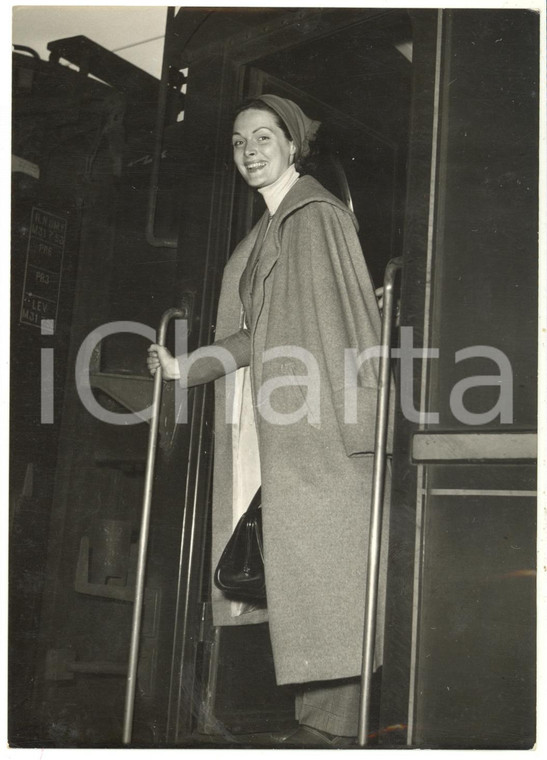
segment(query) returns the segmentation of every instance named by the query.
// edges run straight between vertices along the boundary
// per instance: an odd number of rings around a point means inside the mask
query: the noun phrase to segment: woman
[[[216,399],[214,512],[221,513],[231,478],[235,503],[246,492],[246,507],[257,483],[261,483],[268,618],[278,684],[298,684],[297,715],[301,726],[289,740],[290,744],[336,746],[348,743],[357,733],[363,631],[367,549],[378,368],[376,358],[362,354],[380,343],[380,318],[378,304],[357,237],[357,224],[353,212],[309,175],[300,176],[298,169],[308,153],[319,124],[309,119],[294,102],[272,95],[263,95],[241,107],[235,118],[232,141],[235,165],[246,182],[263,195],[267,207],[260,221],[238,246],[225,269],[214,348],[233,356],[233,368],[246,368],[229,403],[240,403],[231,425],[226,423],[224,389],[218,384]],[[182,378],[187,387],[219,378],[227,369],[204,348],[178,360],[164,348],[152,344],[147,362],[152,375],[161,364],[164,379]],[[242,505],[214,521],[213,562],[218,558]],[[264,610],[230,608],[236,622],[264,621]],[[245,398],[252,399],[253,418],[245,418]],[[259,465],[259,476],[250,475],[243,462]],[[258,455],[247,443],[256,428]],[[376,659],[382,655],[379,639]]]

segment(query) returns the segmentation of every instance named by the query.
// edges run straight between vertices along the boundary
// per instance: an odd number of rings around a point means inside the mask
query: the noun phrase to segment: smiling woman
[[[234,516],[245,510],[257,486],[261,484],[267,611],[256,605],[242,609],[213,588],[214,625],[269,622],[277,685],[293,684],[296,691],[296,715],[301,725],[288,740],[293,745],[345,746],[357,732],[364,617],[368,518],[362,505],[370,503],[378,375],[378,360],[364,363],[359,372],[355,420],[349,425],[344,414],[344,351],[351,348],[360,353],[380,342],[380,317],[377,301],[357,235],[357,221],[349,208],[311,176],[299,174],[319,126],[292,100],[268,94],[245,103],[236,111],[232,139],[234,161],[245,182],[261,194],[267,207],[261,219],[237,247],[226,266],[219,303],[215,344],[176,358],[156,343],[150,347],[148,365],[153,375],[161,363],[163,379],[179,379],[187,388],[222,376],[219,353],[230,356],[232,369],[241,368],[235,395],[228,393],[222,381],[217,384],[212,561],[216,564],[230,534]],[[320,389],[320,415],[314,415],[303,388],[296,387],[307,377],[300,375],[303,357],[313,360]],[[275,386],[275,400],[264,404],[264,393]],[[383,593],[378,617],[383,616]],[[380,641],[375,652],[381,661]],[[231,420],[240,420],[232,430]]]

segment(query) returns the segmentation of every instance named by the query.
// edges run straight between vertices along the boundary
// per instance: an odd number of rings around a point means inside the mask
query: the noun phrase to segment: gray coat
[[[346,365],[346,348],[360,352],[379,344],[381,315],[358,239],[356,219],[349,209],[310,176],[301,177],[282,200],[258,253],[255,243],[266,222],[267,214],[236,248],[225,270],[218,312],[216,343],[232,352],[238,367],[249,365],[260,455],[265,559],[268,608],[231,618],[229,604],[215,588],[213,596],[214,620],[217,625],[261,622],[268,617],[278,684],[287,684],[355,676],[361,672],[367,549],[376,406],[378,359],[364,360],[355,382]],[[216,382],[215,463],[213,503],[213,567],[232,531],[232,427],[226,423],[226,387],[223,379]],[[240,329],[241,303],[250,329]],[[377,629],[381,633],[383,621],[383,592]],[[308,386],[309,373],[313,371],[320,381]],[[377,661],[381,659],[381,634],[377,643]]]

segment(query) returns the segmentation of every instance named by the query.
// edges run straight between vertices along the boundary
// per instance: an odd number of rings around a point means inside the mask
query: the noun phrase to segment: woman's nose
[[[256,152],[256,147],[253,143],[247,142],[245,149],[245,154],[248,155],[254,155]]]

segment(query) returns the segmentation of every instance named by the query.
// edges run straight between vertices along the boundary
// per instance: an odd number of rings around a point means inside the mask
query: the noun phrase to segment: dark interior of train
[[[483,235],[475,278],[492,269],[497,255],[500,278],[512,282],[510,294],[488,290],[490,312],[513,326],[500,340],[507,355],[518,353],[516,429],[522,435],[535,432],[535,222],[537,22],[530,14],[348,9],[169,9],[162,79],[156,80],[83,35],[49,43],[50,61],[16,48],[13,71],[13,152],[20,162],[13,173],[11,338],[9,742],[14,747],[121,747],[148,432],[144,410],[151,404],[153,382],[146,369],[146,350],[166,309],[180,307],[188,317],[190,349],[213,340],[221,272],[231,252],[263,210],[262,201],[245,186],[232,167],[228,132],[233,109],[243,98],[266,92],[293,99],[323,124],[322,149],[327,158],[317,178],[355,210],[363,252],[376,287],[381,285],[388,260],[404,255],[400,316],[423,338],[424,310],[431,309],[432,335],[458,347],[461,289],[473,286],[468,270],[459,273],[444,237],[465,204],[450,201],[459,178],[449,172],[476,159],[462,153],[451,162],[448,148],[464,135],[489,135],[490,157],[479,162],[486,176],[467,186],[460,175],[462,198],[471,187],[491,223],[459,241],[476,261],[473,235]],[[388,747],[525,748],[534,742],[534,667],[535,467],[532,454],[480,464],[467,454],[447,476],[437,460],[417,466],[410,453],[411,423],[400,421],[394,467],[394,515],[401,514],[392,534],[391,623],[384,667],[372,680],[371,744]],[[134,747],[275,747],[295,726],[292,687],[276,686],[267,625],[214,627],[210,608],[210,516],[213,454],[211,386],[190,390],[188,424],[174,424],[174,390],[165,384],[160,417],[132,737]],[[466,533],[453,506],[437,524],[446,489],[461,489],[463,472],[479,501],[481,490],[503,489],[508,495],[494,512],[484,508],[469,560],[480,564],[481,545],[498,575],[527,570],[500,589],[456,581],[460,559],[452,559],[453,608],[442,610],[447,620],[469,603],[459,631],[470,649],[447,661],[446,638],[427,638],[429,654],[416,645],[417,632],[440,616],[433,577],[444,574],[442,554],[455,550],[447,537]],[[421,602],[424,618],[416,619],[416,509],[420,466],[437,488],[422,524],[429,526]],[[445,432],[463,432],[450,415],[443,389],[456,376],[444,366],[428,380],[428,397],[442,411]],[[438,256],[430,299],[424,306],[428,228],[433,222]],[[480,70],[493,97],[465,112]],[[514,105],[510,111],[501,76],[483,64],[496,51],[499,71],[510,72]],[[468,296],[466,324],[479,321],[484,307]],[[78,372],[89,373],[85,399],[73,381]],[[125,421],[114,424],[93,413],[94,404]],[[519,129],[524,136],[515,157],[506,144]],[[507,542],[523,548],[515,567],[506,552]],[[490,665],[485,664],[489,624],[495,626]],[[517,206],[521,213],[509,233],[503,220]],[[506,540],[493,536],[490,520],[503,522]],[[512,427],[489,423],[481,431],[506,433]],[[517,236],[521,265],[509,260]],[[503,113],[505,137],[491,131]],[[485,623],[469,594],[491,615]],[[439,204],[428,218],[434,183]],[[112,322],[112,331],[93,336],[93,331]],[[432,154],[440,167],[432,180]],[[455,686],[446,692],[447,672]]]

